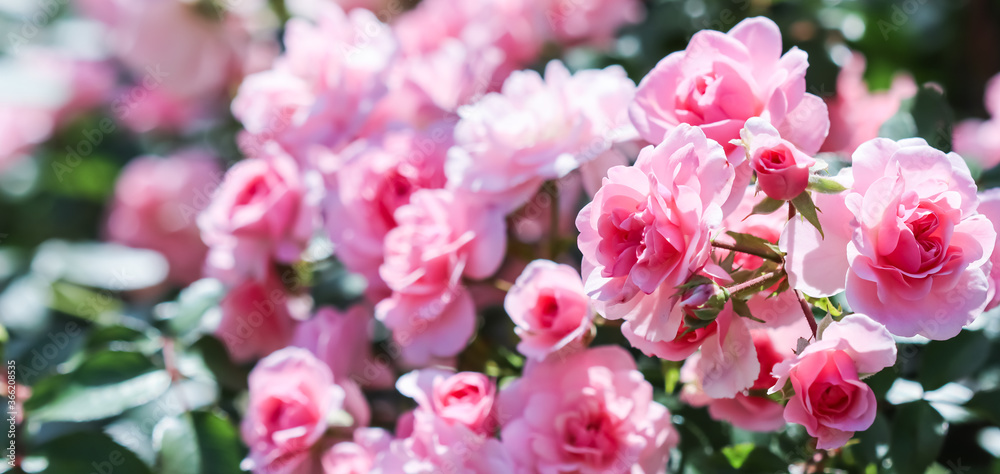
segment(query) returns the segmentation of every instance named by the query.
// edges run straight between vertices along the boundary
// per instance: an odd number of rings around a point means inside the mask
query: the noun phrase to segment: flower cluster
[[[208,284],[219,290],[197,328],[221,342],[231,363],[248,371],[245,399],[224,408],[241,416],[240,435],[250,451],[241,467],[260,474],[400,473],[664,473],[680,443],[681,402],[744,431],[769,432],[800,424],[819,450],[838,450],[876,421],[876,393],[864,379],[896,364],[898,339],[951,340],[1000,301],[1000,192],[981,191],[962,155],[938,150],[920,138],[879,138],[880,129],[919,92],[911,77],[898,75],[889,91],[871,93],[863,82],[864,56],[847,54],[833,99],[807,91],[808,54],[796,47],[786,49],[778,25],[764,17],[745,18],[726,32],[701,30],[635,82],[624,66],[551,58],[562,48],[612,48],[617,30],[641,19],[644,6],[637,0],[424,0],[408,11],[385,0],[288,0],[281,47],[259,31],[278,17],[261,18],[247,5],[206,13],[216,2],[78,0],[77,8],[112,35],[138,37],[109,51],[144,92],[143,100],[123,103],[120,120],[133,131],[183,133],[196,122],[225,122],[210,104],[232,93],[225,105],[242,127],[234,140],[242,158],[223,170],[219,153],[192,146],[133,159],[119,176],[105,224],[106,240],[157,251],[170,265],[163,285],[190,286],[162,313],[191,311],[183,300]],[[117,86],[105,63],[80,60],[59,71],[72,91],[60,104],[0,111],[7,135],[0,148],[0,172],[83,109],[103,101]],[[995,119],[963,123],[956,130],[954,146],[988,168],[1000,160]],[[186,31],[176,39],[203,49],[200,62],[178,53],[145,31]],[[986,100],[989,113],[1000,113],[1000,79],[993,79]],[[674,377],[663,391],[662,371]]]

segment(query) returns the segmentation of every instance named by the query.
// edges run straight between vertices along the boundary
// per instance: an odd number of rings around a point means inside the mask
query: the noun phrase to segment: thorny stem
[[[769,286],[780,281],[785,275],[783,267],[780,267],[774,271],[762,274],[754,278],[741,283],[735,284],[726,288],[732,297],[743,296],[741,293],[751,289],[755,289],[758,285],[767,284],[764,286]]]
[[[818,328],[817,323],[808,303],[804,298],[802,294],[797,290],[795,290],[795,294],[803,311],[808,324],[809,324],[812,334],[814,341],[817,337]]]
[[[711,245],[717,248],[753,255],[761,258],[779,263],[782,261],[779,257],[743,247],[739,245],[716,241],[712,240]]]

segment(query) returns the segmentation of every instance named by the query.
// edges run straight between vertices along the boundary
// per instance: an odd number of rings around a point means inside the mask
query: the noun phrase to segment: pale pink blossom
[[[475,329],[475,309],[471,298],[462,282],[462,278],[480,279],[487,278],[497,271],[505,254],[506,236],[503,214],[498,209],[460,198],[447,190],[424,190],[415,191],[408,203],[395,211],[397,226],[385,236],[385,261],[380,268],[380,275],[392,292],[392,296],[381,301],[376,307],[376,316],[389,328],[411,362],[419,364],[434,356],[442,357],[455,355],[465,346]]]
[[[521,339],[517,350],[532,359],[543,359],[553,353],[579,342],[589,328],[593,315],[589,298],[586,294],[579,273],[571,267],[546,260],[535,260],[526,267],[507,294],[503,307],[516,325],[515,331]]]
[[[300,18],[293,18],[286,24],[285,41],[286,51],[275,63],[272,69],[249,76],[241,86],[232,104],[233,113],[244,125],[249,135],[242,140],[245,153],[251,154],[270,139],[278,143],[301,163],[308,164],[309,149],[317,145],[337,149],[360,135],[370,115],[387,91],[385,79],[397,48],[396,41],[388,26],[382,23],[368,10],[358,8],[346,13],[338,7],[325,8],[315,24]]]
[[[989,261],[996,239],[996,232],[988,219],[977,213],[978,200],[976,186],[964,161],[956,154],[946,154],[929,146],[921,139],[906,139],[899,142],[878,138],[861,145],[853,155],[853,185],[848,192],[816,199],[827,240],[808,224],[793,219],[782,238],[782,246],[786,249],[790,283],[796,288],[814,296],[827,296],[846,288],[847,301],[853,310],[866,314],[900,336],[920,335],[933,339],[950,339],[982,312],[989,300]]]
[[[544,5],[546,18],[556,40],[565,45],[572,45],[586,43],[602,47],[610,46],[618,29],[625,25],[639,22],[643,18],[644,10],[642,3],[636,0],[545,0],[537,3]]]
[[[186,285],[200,278],[207,250],[201,239],[196,220],[197,215],[207,203],[221,178],[221,170],[216,158],[203,151],[190,150],[165,158],[148,156],[136,158],[127,164],[116,181],[114,198],[108,218],[106,230],[109,240],[135,247],[156,250],[166,258],[170,266],[169,279],[179,285]]]
[[[634,85],[621,67],[614,66],[601,70],[587,70],[571,75],[562,63],[553,60],[546,68],[545,78],[533,71],[517,71],[507,79],[501,92],[488,94],[475,103],[458,109],[460,119],[455,129],[455,145],[449,152],[446,165],[449,187],[487,199],[500,205],[508,212],[519,208],[536,192],[544,181],[563,177],[583,164],[609,151],[614,143],[632,138],[635,132],[628,120],[626,110],[634,92]]]
[[[837,96],[826,100],[830,117],[830,131],[820,151],[839,153],[848,157],[865,141],[878,137],[880,127],[899,110],[902,101],[914,96],[918,90],[912,76],[901,74],[895,76],[889,90],[871,93],[863,77],[867,61],[861,53],[853,52],[837,76]]]
[[[247,277],[261,279],[273,262],[295,263],[312,237],[319,223],[317,183],[309,183],[293,160],[279,151],[264,158],[253,158],[240,161],[230,169],[212,199],[211,204],[198,216],[198,223],[209,252],[206,268],[207,274],[231,283]]]
[[[343,441],[335,444],[321,456],[322,474],[369,474],[372,470],[379,454],[388,451],[392,438],[391,434],[381,428],[359,428],[354,430],[352,441]]]
[[[677,434],[671,424],[669,410],[652,399],[653,389],[638,371],[631,355],[620,346],[603,346],[527,365],[524,376],[500,391],[498,412],[503,423],[501,438],[519,472],[640,473],[664,473],[670,450],[677,442]]]
[[[344,398],[343,390],[334,383],[329,368],[306,350],[298,348],[285,348],[262,360],[251,373],[249,379],[249,399],[247,411],[241,426],[242,437],[250,449],[250,458],[254,463],[254,471],[284,474],[310,472],[305,468],[311,461],[310,449],[323,435],[327,428],[327,417],[332,413],[341,410]]]
[[[984,99],[985,107],[990,116],[989,120],[975,119],[975,118],[964,120],[955,125],[953,136],[953,145],[954,151],[977,164],[984,169],[992,168],[1000,164],[1000,120],[1000,75],[996,75],[990,79],[986,86],[986,90]]]

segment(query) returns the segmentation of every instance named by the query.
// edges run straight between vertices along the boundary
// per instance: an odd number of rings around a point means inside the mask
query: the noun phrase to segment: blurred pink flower
[[[877,137],[881,126],[897,112],[903,100],[913,97],[918,90],[912,76],[900,74],[895,77],[889,90],[871,93],[863,78],[866,62],[862,54],[854,52],[843,66],[837,78],[837,96],[826,100],[830,117],[830,131],[820,151],[838,153],[847,158],[864,142]]]
[[[350,380],[363,387],[371,386],[382,388],[391,387],[395,379],[391,369],[383,361],[374,360],[371,347],[371,327],[374,319],[370,306],[358,304],[343,312],[331,307],[320,307],[311,318],[298,324],[294,336],[290,345],[307,349],[330,367],[335,380],[339,382]]]
[[[544,79],[534,71],[517,71],[506,80],[501,92],[488,94],[477,102],[459,109],[460,120],[455,129],[455,146],[449,151],[446,169],[450,187],[495,202],[509,213],[527,202],[545,180],[561,178],[581,165],[609,151],[615,142],[633,138],[634,130],[627,119],[626,108],[633,95],[634,85],[621,67],[614,66],[601,70],[587,70],[571,75],[562,63],[553,60],[546,68]]]
[[[256,357],[262,357],[288,345],[291,340],[296,322],[292,315],[291,301],[294,297],[289,295],[277,275],[270,273],[262,280],[249,279],[231,288],[220,303],[221,319],[215,333],[227,348],[232,359],[241,363]]]
[[[516,325],[515,331],[522,340],[517,347],[519,352],[530,358],[541,360],[563,349],[577,345],[590,327],[594,314],[590,306],[590,299],[586,294],[579,273],[571,267],[546,260],[535,260],[526,267],[506,296],[503,307]]]
[[[996,232],[1000,235],[1000,188],[993,188],[980,193],[979,196],[980,203],[978,207],[978,212],[985,216],[992,224]],[[991,297],[985,309],[988,310],[1000,305],[1000,246],[995,243],[993,251],[990,257],[990,263],[989,284]]]
[[[992,168],[1000,164],[1000,73],[991,78],[987,84],[984,101],[985,107],[991,118],[985,121],[980,119],[967,119],[955,125],[953,136],[953,150],[965,158],[974,162],[984,169]]]
[[[366,277],[368,281],[368,294],[377,299],[386,296],[388,289],[377,272],[383,262],[385,234],[397,226],[395,213],[398,208],[408,203],[412,194],[418,190],[442,188],[445,184],[444,163],[446,153],[451,141],[451,128],[436,127],[424,132],[408,129],[389,131],[382,135],[354,142],[338,154],[340,167],[327,176],[327,192],[325,210],[326,227],[339,258],[347,268]]]
[[[909,337],[917,334],[933,339],[950,339],[982,312],[989,299],[988,263],[997,236],[989,220],[976,212],[978,201],[976,186],[964,161],[956,153],[945,154],[918,138],[895,141],[879,138],[861,145],[853,155],[853,186],[848,192],[830,196],[816,203],[824,210],[820,219],[827,237],[825,241],[812,226],[793,219],[783,235],[791,284],[811,295],[826,297],[846,287],[847,302],[854,310],[868,315],[886,326],[893,334]]]
[[[602,187],[577,216],[578,244],[583,255],[583,272],[586,289],[601,314],[610,319],[626,319],[622,329],[633,343],[642,338],[651,344],[675,340],[683,318],[680,309],[673,309],[679,296],[677,288],[695,274],[706,269],[715,276],[725,272],[710,261],[711,233],[720,225],[722,218],[720,204],[730,195],[734,175],[721,146],[707,138],[700,129],[685,124],[675,128],[660,145],[643,149],[633,167],[618,166],[610,169]]]
[[[253,158],[240,161],[229,170],[209,206],[197,217],[203,240],[210,248],[205,271],[208,275],[230,283],[249,277],[261,279],[273,262],[292,263],[297,262],[319,224],[317,183],[307,183],[307,175],[301,174],[294,160],[281,153],[274,153],[264,158]]]
[[[354,431],[352,441],[345,441],[337,443],[324,453],[321,459],[322,474],[369,474],[373,470],[377,457],[382,453],[388,451],[392,438],[391,434],[380,428],[359,428]]]
[[[380,274],[393,294],[376,305],[376,316],[393,331],[394,338],[403,348],[405,355],[414,365],[423,363],[433,356],[453,356],[463,349],[475,330],[475,308],[468,292],[462,283],[463,276],[473,279],[487,278],[497,271],[505,254],[506,234],[503,214],[496,209],[473,201],[460,199],[448,190],[424,190],[413,193],[409,203],[396,210],[395,217],[398,225],[385,236],[385,261],[380,268]]]
[[[232,103],[233,115],[242,122],[249,136],[242,139],[241,147],[246,154],[255,156],[268,141],[276,141],[302,164],[306,166],[310,148],[319,145],[336,150],[358,137],[379,100],[386,94],[386,78],[397,47],[392,31],[368,10],[357,9],[345,14],[338,6],[324,9],[316,24],[296,17],[288,21],[285,34],[286,53],[277,59],[272,69],[251,75],[244,81]]]
[[[631,355],[620,346],[603,346],[580,352],[529,364],[522,377],[501,390],[498,412],[503,422],[501,438],[519,472],[640,473],[665,473],[669,451],[677,442],[677,434],[670,422],[670,414],[664,406],[652,400],[653,388],[638,371]]]
[[[635,0],[547,0],[538,2],[546,8],[545,15],[557,41],[566,45],[574,45],[580,43],[587,43],[602,47],[610,46],[618,29],[627,24],[640,22],[645,12],[641,1]]]
[[[247,411],[241,426],[242,437],[250,449],[249,457],[254,463],[254,471],[281,474],[311,472],[306,468],[311,462],[310,449],[323,435],[327,428],[327,416],[341,409],[344,399],[344,391],[334,383],[329,368],[304,349],[296,348],[285,348],[260,361],[251,373],[249,379],[249,401]]]
[[[198,213],[207,205],[222,176],[218,160],[206,152],[198,150],[188,150],[163,158],[148,156],[136,158],[127,164],[117,179],[114,198],[108,218],[106,230],[109,240],[135,247],[156,250],[166,258],[170,266],[169,280],[180,286],[184,286],[200,278],[207,250],[201,239],[196,220]]]
[[[498,427],[494,412],[494,401],[496,393],[496,383],[485,375],[477,372],[453,372],[437,369],[424,369],[406,374],[399,378],[396,385],[398,390],[418,403],[417,412],[438,418],[451,425],[459,424],[480,435],[490,437]],[[433,426],[425,426],[421,424],[427,418],[416,416],[414,430],[433,429]],[[430,432],[417,435],[430,435]]]

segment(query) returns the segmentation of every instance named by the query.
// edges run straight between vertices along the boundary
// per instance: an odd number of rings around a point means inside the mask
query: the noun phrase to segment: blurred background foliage
[[[163,278],[164,263],[156,254],[98,243],[116,177],[123,165],[137,155],[164,153],[189,145],[209,146],[230,162],[239,159],[233,139],[239,125],[229,117],[192,137],[151,132],[138,136],[118,125],[109,133],[101,132],[103,119],[115,120],[110,110],[100,110],[63,127],[53,139],[35,150],[33,159],[0,177],[0,334],[5,358],[16,362],[18,381],[33,388],[25,407],[27,424],[17,449],[28,456],[20,468],[0,467],[0,472],[88,473],[108,461],[124,473],[236,473],[245,451],[239,440],[237,421],[249,368],[233,365],[221,344],[203,329],[223,291],[209,280],[183,290],[158,288],[151,299],[147,282]],[[827,98],[835,93],[837,72],[851,49],[862,52],[869,62],[865,77],[872,89],[887,89],[895,73],[910,72],[918,83],[938,83],[943,94],[927,88],[905,107],[915,128],[890,133],[917,133],[939,148],[950,150],[950,127],[956,118],[985,117],[983,94],[986,81],[1000,69],[1000,1],[978,0],[648,0],[645,22],[626,28],[610,52],[582,49],[549,52],[548,58],[561,57],[574,69],[622,64],[636,82],[665,55],[684,48],[692,34],[706,28],[725,31],[747,16],[766,15],[781,26],[786,48],[794,45],[809,53],[808,91]],[[802,427],[791,427],[778,434],[755,434],[711,420],[704,409],[687,407],[678,401],[677,365],[636,355],[645,376],[657,389],[657,398],[674,412],[682,443],[671,461],[671,470],[681,472],[786,472],[792,462],[802,469],[865,472],[1000,473],[1000,319],[993,313],[953,340],[936,342],[902,341],[897,366],[868,380],[881,401],[877,422],[831,460],[813,451]],[[509,338],[507,318],[486,318],[495,324],[461,356],[462,365],[503,377],[517,373],[521,363]],[[359,294],[358,281],[329,260],[309,268],[317,302],[343,304]],[[375,424],[392,422],[377,414],[389,405],[402,403],[391,392],[371,394]],[[617,326],[605,325],[598,330],[597,343],[622,343]],[[77,161],[68,151],[87,141],[95,151]],[[983,188],[1000,185],[1000,173],[987,173],[980,182]],[[11,27],[17,21],[5,17],[0,27]]]

